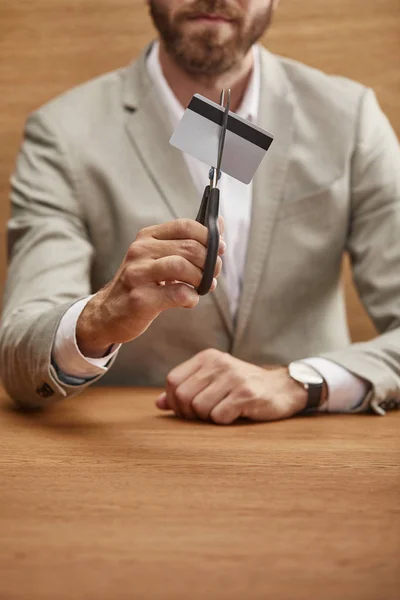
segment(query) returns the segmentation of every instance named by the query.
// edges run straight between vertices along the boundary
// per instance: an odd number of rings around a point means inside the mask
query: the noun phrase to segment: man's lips
[[[193,21],[202,21],[219,23],[230,23],[234,20],[230,18],[223,15],[216,14],[212,13],[200,13],[195,15],[191,15],[188,19],[188,20]]]

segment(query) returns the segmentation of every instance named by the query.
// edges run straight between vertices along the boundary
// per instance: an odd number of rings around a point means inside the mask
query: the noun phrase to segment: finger
[[[180,282],[175,282],[173,283],[167,283],[164,285],[157,286],[158,301],[157,308],[159,312],[175,307],[188,308],[194,308],[198,303],[200,298],[196,290],[192,287]]]
[[[150,227],[141,230],[138,237],[145,236],[151,236],[156,239],[161,240],[168,240],[191,239],[197,241],[205,246],[207,245],[208,231],[205,226],[192,219],[177,219],[163,224]]]
[[[165,399],[163,402],[168,409],[173,411],[179,418],[184,418],[184,414],[181,410],[174,393],[174,389],[168,381],[167,379],[165,387]]]
[[[211,410],[210,414],[210,418],[214,423],[222,425],[226,425],[231,424],[238,419],[241,415],[242,405],[241,401],[236,398],[231,394],[226,397]]]
[[[184,380],[179,386],[175,388],[174,395],[176,399],[176,402],[180,410],[186,417],[192,419],[197,418],[197,414],[192,405],[194,398],[205,388],[211,383],[215,375],[213,371],[201,367],[189,377]]]
[[[149,251],[154,259],[157,259],[174,255],[183,257],[199,268],[203,268],[207,253],[207,248],[195,240],[186,239],[184,240],[154,240],[151,245]]]
[[[225,229],[225,221],[223,217],[221,216],[219,216],[218,219],[218,224],[221,237],[222,236],[223,236]]]
[[[207,248],[195,240],[186,239],[188,240],[170,240],[172,241],[158,240],[154,241],[151,247],[149,247],[149,254],[152,258],[157,259],[163,258],[169,256],[181,256],[199,268],[204,269],[207,253]],[[215,270],[215,276],[218,277],[222,268],[222,260],[218,255]],[[224,252],[223,246],[226,244],[222,241],[220,245],[220,255]]]
[[[165,400],[161,401],[179,416],[182,417],[183,415],[174,392],[179,386],[182,383],[199,369],[202,363],[201,357],[201,353],[200,353],[192,357],[168,373],[166,380],[165,391]]]
[[[178,397],[177,393],[179,388],[173,394],[172,400],[175,406],[178,410],[182,417],[189,420],[194,420],[198,418],[191,406],[191,398],[184,396],[181,393]]]
[[[222,261],[220,257],[218,255],[216,262],[216,264],[214,272],[214,277],[217,278],[220,276],[222,269]]]
[[[210,357],[210,353],[214,356],[214,352],[209,349],[197,354],[178,366],[168,373],[166,380],[166,402],[170,407],[174,411],[181,416],[183,413],[178,399],[175,394],[176,391],[185,381],[189,381],[205,364],[209,364]],[[216,372],[216,368],[212,366],[212,372],[209,366],[206,371],[210,373],[210,378],[215,377]],[[187,410],[185,414],[189,414],[189,410]],[[214,357],[213,362],[212,364],[216,362]],[[199,390],[201,387],[200,383]]]
[[[158,283],[163,282],[172,282],[177,281],[191,285],[194,287],[199,287],[203,274],[202,270],[194,265],[189,261],[181,256],[174,255],[160,258],[154,261],[151,267],[151,276],[153,280]]]
[[[216,375],[210,383],[210,384],[198,393],[192,401],[192,407],[198,418],[209,421],[211,413],[215,406],[224,400],[229,394],[231,392],[232,386],[231,376],[226,377]]]
[[[189,359],[179,365],[169,372],[166,379],[168,385],[172,387],[174,391],[180,385],[187,379],[196,373],[203,363],[204,359],[203,351],[193,356]]]

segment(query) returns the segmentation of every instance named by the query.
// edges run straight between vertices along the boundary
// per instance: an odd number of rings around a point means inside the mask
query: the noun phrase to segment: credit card
[[[215,167],[217,166],[218,147],[224,112],[224,107],[196,93],[191,100],[182,118],[170,139],[170,144],[209,165]],[[246,184],[250,183],[256,171],[273,141],[273,135],[259,127],[233,113],[229,112],[225,142],[221,167],[221,171]]]

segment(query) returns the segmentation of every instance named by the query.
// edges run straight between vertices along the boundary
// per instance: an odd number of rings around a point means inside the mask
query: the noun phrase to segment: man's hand
[[[279,367],[268,369],[253,365],[214,349],[208,349],[196,355],[170,372],[167,377],[166,390],[157,400],[157,407],[163,410],[173,410],[180,418],[210,420],[218,424],[231,424],[241,416],[255,421],[267,421],[288,418],[304,409],[307,402],[307,393],[302,386],[290,378],[286,367]]]
[[[84,355],[92,357],[103,356],[111,344],[128,342],[142,334],[162,311],[175,307],[193,308],[200,299],[195,289],[201,282],[207,249],[208,230],[201,224],[191,219],[179,219],[160,225],[146,228],[140,231],[136,239],[131,245],[115,277],[89,301],[78,320],[76,332],[78,346]],[[221,257],[217,258],[215,278],[219,275],[222,265]],[[219,253],[224,253],[225,245],[221,239]],[[216,278],[211,289],[216,289]],[[219,226],[223,226],[222,219]]]

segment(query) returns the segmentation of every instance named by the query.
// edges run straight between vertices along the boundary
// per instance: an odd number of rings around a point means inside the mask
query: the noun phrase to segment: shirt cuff
[[[76,326],[79,317],[86,305],[93,296],[91,295],[74,303],[64,314],[59,324],[56,334],[52,350],[52,359],[56,366],[58,371],[68,376],[78,378],[89,379],[105,373],[109,362],[118,351],[122,344],[117,344],[113,345],[105,356],[100,358],[95,358],[85,357],[80,351],[76,339]]]
[[[324,379],[328,388],[328,399],[319,408],[320,411],[335,412],[349,412],[355,409],[360,405],[368,391],[368,384],[362,379],[353,374],[343,367],[327,359],[318,357],[312,357],[301,361],[308,364],[317,370]]]

